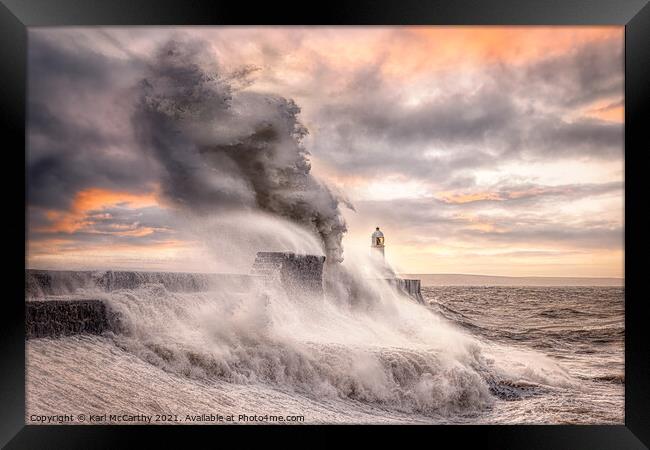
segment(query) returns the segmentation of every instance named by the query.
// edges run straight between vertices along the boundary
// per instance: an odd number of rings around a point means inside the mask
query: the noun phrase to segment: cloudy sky
[[[343,242],[347,251],[367,251],[372,231],[378,224],[386,234],[387,257],[402,273],[461,273],[520,276],[623,276],[624,181],[623,160],[624,29],[620,27],[333,27],[325,28],[196,27],[192,28],[34,28],[29,31],[28,202],[28,266],[42,268],[123,268],[169,270],[202,270],[203,244],[182,231],[182,217],[162,199],[154,160],[140,148],[132,122],[134,92],[155,49],[170,39],[196,38],[208,42],[210,53],[222,73],[242,82],[238,90],[278,95],[294,100],[301,109],[299,119],[309,131],[303,143],[311,155],[312,173],[355,206],[343,210],[349,230]],[[216,264],[211,270],[229,270]]]

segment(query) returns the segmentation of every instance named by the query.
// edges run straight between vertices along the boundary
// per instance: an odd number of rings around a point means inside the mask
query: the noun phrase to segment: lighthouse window
[[[376,240],[376,245],[383,245],[384,238],[382,237],[377,237]]]

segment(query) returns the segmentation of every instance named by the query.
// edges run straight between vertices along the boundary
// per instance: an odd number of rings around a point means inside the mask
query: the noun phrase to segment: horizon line
[[[609,279],[624,280],[626,277],[614,276],[559,276],[537,275],[491,275],[481,274],[459,273],[432,273],[400,272],[396,273],[400,275],[432,275],[455,276],[473,276],[482,277],[505,278],[569,278],[592,279]]]

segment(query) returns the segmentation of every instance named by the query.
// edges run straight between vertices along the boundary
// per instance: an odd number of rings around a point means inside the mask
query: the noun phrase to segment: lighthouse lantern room
[[[371,248],[375,251],[379,252],[383,259],[384,255],[385,241],[384,234],[381,232],[379,227],[377,227],[371,238]]]

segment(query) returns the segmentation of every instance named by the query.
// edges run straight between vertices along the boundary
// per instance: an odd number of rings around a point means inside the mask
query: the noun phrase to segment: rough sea
[[[450,286],[424,288],[423,293],[431,307],[445,317],[483,340],[502,343],[513,349],[533,349],[557,362],[579,385],[567,387],[555,386],[533,387],[531,396],[524,396],[517,401],[499,401],[486,416],[487,421],[495,423],[525,423],[620,424],[624,422],[624,287],[466,287]]]
[[[119,289],[109,293],[77,292],[72,297],[99,298],[120,318],[119,331],[93,335],[30,339],[26,343],[26,422],[80,424],[107,423],[139,424],[302,423],[523,424],[622,424],[624,420],[624,289],[619,287],[423,287],[424,306],[380,288],[373,300],[352,306],[331,301],[297,302],[278,294],[256,295],[215,291],[194,293],[169,291],[162,285],[149,284],[133,289]]]

